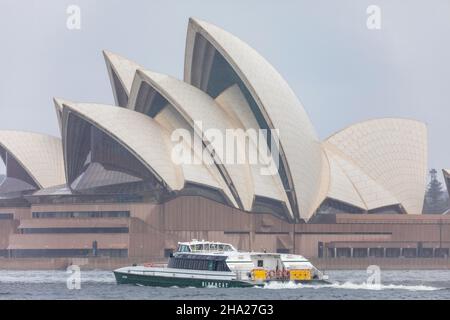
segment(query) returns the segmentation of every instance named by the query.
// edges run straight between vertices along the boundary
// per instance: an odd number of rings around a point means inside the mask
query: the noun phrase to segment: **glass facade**
[[[95,233],[129,233],[129,227],[67,227],[63,228],[24,228],[19,230],[23,234],[69,234],[88,233],[90,234]]]
[[[158,196],[163,193],[163,189],[150,171],[130,152],[123,146],[105,132],[92,125],[88,122],[72,113],[69,116],[67,149],[68,169],[69,184],[74,191],[79,194],[111,194],[130,195],[154,193]]]
[[[406,212],[398,205],[395,205],[383,207],[367,211],[362,209],[345,203],[334,199],[328,198],[321,205],[317,210],[316,213],[320,215],[327,214],[360,214],[364,213],[373,214],[402,214]]]
[[[0,220],[12,220],[14,219],[14,215],[11,213],[0,213]]]
[[[152,118],[153,118],[169,103],[166,99],[153,88],[148,84],[146,82],[142,82],[139,90],[135,107],[135,110],[144,114]]]
[[[117,104],[122,107],[126,107],[128,103],[128,99],[129,99],[127,94],[115,71],[114,71],[111,66],[111,70],[113,79],[114,88],[117,100]]]
[[[257,196],[256,195],[255,200],[252,208],[252,212],[269,213],[271,213],[283,220],[285,220],[287,215],[289,215],[288,211],[284,203],[269,198]]]
[[[141,195],[131,194],[100,194],[83,194],[61,195],[52,195],[26,196],[28,207],[30,203],[35,205],[40,204],[92,204],[115,203],[122,203],[143,202],[145,198]],[[157,201],[156,197],[153,201]]]
[[[342,213],[359,214],[365,213],[365,210],[350,205],[330,198],[327,198],[321,205],[317,211],[317,214],[338,214]]]
[[[379,208],[372,210],[369,211],[370,214],[402,214],[406,212],[402,209],[400,205],[392,205],[394,206],[390,206]]]
[[[38,189],[37,185],[32,178],[14,157],[13,155],[12,155],[4,149],[0,147],[0,156],[5,166],[6,170],[6,176],[0,180],[0,195],[5,194],[19,193]]]
[[[232,205],[226,196],[224,196],[223,192],[209,187],[202,186],[202,185],[189,182],[188,181],[185,185],[185,186],[181,192],[179,192],[180,197],[181,196],[201,196],[215,201],[220,203],[224,203],[230,205]]]
[[[32,215],[33,218],[130,218],[130,211],[68,211],[66,212],[33,212]]]

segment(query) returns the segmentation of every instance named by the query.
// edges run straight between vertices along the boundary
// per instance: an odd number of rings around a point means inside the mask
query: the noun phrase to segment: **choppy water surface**
[[[67,284],[67,278],[71,275],[63,271],[6,271],[0,270],[0,299],[165,299],[276,299],[450,299],[450,271],[381,271],[381,284],[377,286],[367,284],[368,274],[364,271],[331,271],[327,272],[333,284],[324,286],[315,285],[275,284],[268,285],[264,288],[236,288],[230,289],[207,288],[203,289],[191,288],[163,288],[141,287],[130,285],[116,285],[113,274],[106,271],[81,271],[81,288],[69,290]]]

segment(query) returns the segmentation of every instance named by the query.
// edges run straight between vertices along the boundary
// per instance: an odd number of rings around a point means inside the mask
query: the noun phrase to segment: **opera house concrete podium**
[[[62,138],[22,132],[0,131],[0,154],[6,166],[6,178],[0,186],[0,255],[11,258],[55,257],[123,258],[138,260],[161,259],[175,249],[176,242],[195,238],[229,242],[242,249],[301,253],[309,258],[332,260],[339,257],[354,259],[384,258],[390,261],[402,257],[419,258],[448,256],[450,236],[447,217],[421,216],[427,179],[427,130],[425,124],[412,120],[388,118],[371,120],[348,127],[321,142],[303,106],[283,78],[263,57],[241,40],[216,26],[196,19],[189,19],[183,80],[150,71],[118,55],[105,51],[104,55],[115,99],[115,106],[82,103],[53,99]],[[228,163],[217,156],[218,144],[205,133],[209,128],[224,134],[228,130],[264,130],[271,133],[264,142],[278,164],[278,171],[271,175],[261,174],[261,163]],[[170,156],[174,146],[171,136],[176,129],[182,129],[201,140],[201,150],[186,146],[193,158],[202,158],[198,163],[175,163]],[[258,154],[263,153],[261,145],[249,138],[249,147]],[[270,143],[274,138],[279,142],[274,146]]]

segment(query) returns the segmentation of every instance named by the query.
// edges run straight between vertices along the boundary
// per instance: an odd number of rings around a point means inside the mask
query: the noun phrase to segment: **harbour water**
[[[381,271],[379,284],[373,284],[369,274],[365,271],[331,271],[327,272],[333,284],[321,286],[286,284],[269,285],[263,288],[246,288],[232,289],[210,288],[164,288],[142,287],[130,285],[116,285],[115,280],[112,273],[107,271],[81,271],[79,285],[74,285],[73,274],[62,271],[10,271],[0,270],[0,299],[37,299],[41,300],[56,299],[167,299],[175,300],[190,299],[283,299],[299,300],[304,299],[312,300],[325,299],[450,299],[450,271],[429,271],[425,270],[405,271]]]

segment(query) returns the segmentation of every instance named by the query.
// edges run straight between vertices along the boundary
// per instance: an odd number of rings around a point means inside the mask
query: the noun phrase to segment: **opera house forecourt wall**
[[[134,262],[163,260],[174,250],[178,241],[201,239],[230,242],[240,249],[300,253],[324,266],[338,268],[363,267],[374,262],[393,268],[420,267],[447,268],[450,243],[450,219],[446,216],[422,216],[427,174],[427,129],[423,123],[413,120],[387,118],[370,120],[345,128],[324,141],[320,141],[303,105],[283,78],[261,55],[240,39],[212,24],[191,18],[188,26],[183,80],[151,71],[114,53],[103,51],[116,105],[87,104],[55,98],[54,105],[62,138],[26,132],[0,131],[0,155],[6,166],[6,179],[0,184],[0,256],[0,264],[14,266],[17,261],[27,261],[37,267],[62,266],[82,257],[87,266],[110,266],[130,260]]]

